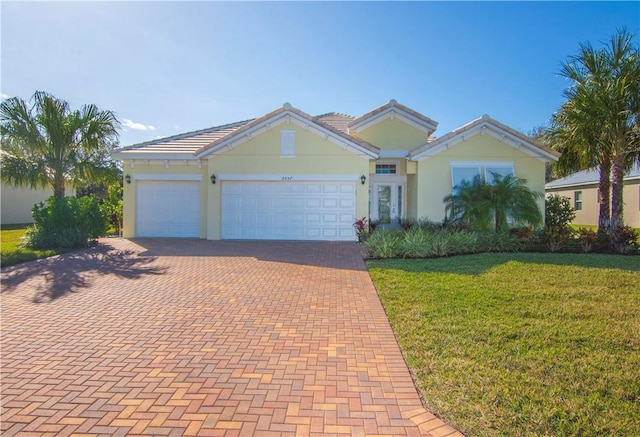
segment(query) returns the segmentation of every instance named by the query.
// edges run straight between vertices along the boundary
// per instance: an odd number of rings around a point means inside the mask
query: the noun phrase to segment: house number
[[[293,180],[293,176],[283,176],[282,179],[282,181],[289,181]]]

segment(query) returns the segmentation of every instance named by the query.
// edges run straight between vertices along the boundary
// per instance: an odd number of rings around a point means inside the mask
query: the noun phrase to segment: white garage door
[[[137,181],[136,237],[199,237],[199,225],[200,183],[196,181]]]
[[[295,182],[263,181],[223,181],[222,186],[222,239],[306,240],[355,241],[354,227],[356,202],[355,193],[355,182],[338,182],[316,181]]]

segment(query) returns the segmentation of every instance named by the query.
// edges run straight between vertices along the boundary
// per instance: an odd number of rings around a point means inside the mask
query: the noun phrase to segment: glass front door
[[[373,197],[371,204],[375,207],[371,212],[371,219],[381,224],[388,224],[398,220],[402,217],[403,199],[403,190],[404,184],[386,183],[375,183],[372,191]]]
[[[391,222],[391,195],[392,191],[391,189],[391,185],[378,185],[377,193],[378,203],[377,201],[378,211],[378,221],[381,223],[386,224]]]

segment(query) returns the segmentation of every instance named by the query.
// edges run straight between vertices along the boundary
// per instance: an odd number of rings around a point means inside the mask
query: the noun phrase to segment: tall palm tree
[[[589,44],[582,44],[577,55],[569,57],[559,73],[573,83],[563,92],[567,100],[552,118],[552,126],[547,137],[552,147],[561,152],[558,168],[565,174],[598,166],[600,174],[600,211],[598,225],[599,231],[616,230],[623,222],[623,182],[624,174],[640,156],[640,142],[637,133],[640,114],[640,50],[633,43],[634,36],[623,29],[612,37],[608,45],[598,51]]]
[[[502,231],[508,229],[510,223],[517,225],[529,224],[536,226],[542,224],[542,215],[537,201],[542,198],[544,194],[534,192],[528,187],[525,179],[509,175],[504,176],[491,172],[492,180],[489,184],[478,175],[470,182],[464,181],[454,189],[454,193],[445,197],[446,210],[453,222],[457,220],[469,225],[471,229],[476,229],[480,230],[492,227],[497,231]]]
[[[76,185],[102,181],[114,174],[110,161],[109,152],[117,144],[119,123],[113,112],[101,110],[93,104],[85,105],[78,110],[72,110],[67,102],[45,92],[37,91],[32,98],[33,103],[30,108],[22,98],[13,97],[0,103],[0,117],[2,133],[1,177],[3,181],[16,186],[27,186],[33,188],[53,187],[54,197],[64,197],[66,181]]]

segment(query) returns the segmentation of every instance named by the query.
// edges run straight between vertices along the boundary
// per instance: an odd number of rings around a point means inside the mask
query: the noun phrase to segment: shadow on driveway
[[[137,279],[144,275],[157,275],[164,274],[168,268],[154,265],[155,257],[140,257],[136,251],[131,249],[119,250],[114,248],[108,241],[102,240],[99,244],[92,248],[8,267],[2,270],[2,294],[6,294],[16,290],[20,284],[31,279],[36,279],[34,289],[35,293],[32,299],[34,303],[46,303],[82,289],[91,287],[94,279],[99,276],[112,275],[119,277],[131,279]]]
[[[139,238],[129,240],[141,248],[140,256],[162,257],[166,256],[177,257],[240,257],[253,258],[263,261],[346,270],[365,271],[366,267],[361,256],[361,246],[353,242],[307,241],[217,240],[218,241],[195,239],[169,238]]]

